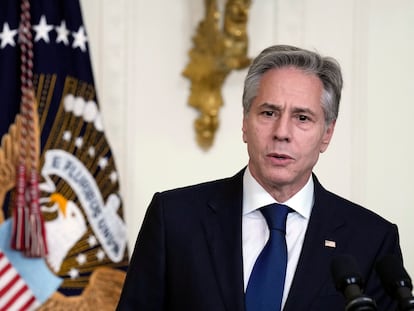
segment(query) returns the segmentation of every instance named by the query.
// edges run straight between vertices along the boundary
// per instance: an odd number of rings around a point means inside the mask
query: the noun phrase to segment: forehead
[[[256,99],[254,102],[262,102],[264,101],[276,104],[284,102],[290,102],[316,104],[320,105],[323,88],[322,81],[315,74],[311,74],[299,69],[292,67],[286,67],[282,68],[268,70],[262,77],[260,81]]]
[[[315,74],[306,72],[303,70],[290,66],[286,67],[271,69],[264,73],[261,80],[259,84],[259,89],[263,86],[270,87],[271,90],[273,85],[274,87],[281,86],[285,87],[289,86],[298,90],[302,89],[310,91],[311,90],[320,91],[323,86],[322,82],[319,77]]]

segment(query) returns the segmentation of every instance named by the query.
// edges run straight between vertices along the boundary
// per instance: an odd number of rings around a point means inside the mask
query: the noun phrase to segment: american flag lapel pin
[[[331,240],[325,240],[325,247],[334,248],[336,248],[336,242]]]

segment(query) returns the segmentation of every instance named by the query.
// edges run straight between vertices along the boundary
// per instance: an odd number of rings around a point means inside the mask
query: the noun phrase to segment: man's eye
[[[308,116],[304,115],[299,115],[298,117],[299,121],[303,121],[301,122],[308,121],[309,120]]]
[[[262,114],[266,116],[269,116],[270,117],[275,115],[275,112],[273,111],[263,111]]]

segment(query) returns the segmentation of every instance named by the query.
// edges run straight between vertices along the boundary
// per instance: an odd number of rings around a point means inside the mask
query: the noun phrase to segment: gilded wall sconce
[[[194,47],[189,51],[190,60],[182,74],[192,82],[188,101],[189,105],[199,110],[200,114],[194,123],[198,145],[204,149],[210,148],[213,144],[215,133],[219,124],[219,110],[223,103],[221,88],[227,76],[232,70],[245,68],[251,63],[247,55],[248,40],[246,27],[251,0],[226,0],[223,22],[221,19],[221,14],[217,7],[217,0],[205,0],[205,17],[199,24],[193,40]]]

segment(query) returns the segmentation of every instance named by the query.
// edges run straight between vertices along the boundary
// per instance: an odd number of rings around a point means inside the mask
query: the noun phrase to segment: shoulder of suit
[[[345,217],[359,221],[365,222],[376,223],[379,225],[389,225],[392,223],[374,211],[370,209],[352,201],[332,192],[325,189],[314,176],[315,186],[315,199],[322,204],[335,209],[335,213],[340,213]]]
[[[231,189],[237,188],[241,189],[242,185],[243,175],[244,169],[243,169],[233,176],[219,179],[202,182],[199,183],[158,192],[156,196],[169,199],[178,198],[184,198],[182,197],[190,198],[198,195],[207,196],[214,196],[223,192],[231,191]]]

